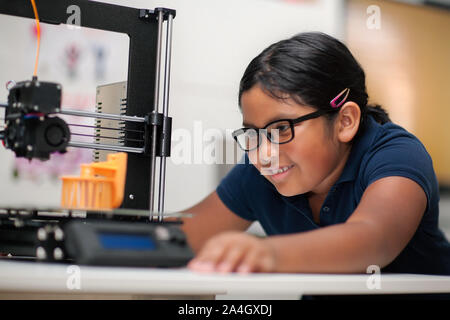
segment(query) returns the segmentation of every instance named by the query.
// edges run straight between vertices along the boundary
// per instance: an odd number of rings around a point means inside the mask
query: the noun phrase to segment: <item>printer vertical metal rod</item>
[[[156,66],[154,101],[154,107],[153,112],[158,114],[159,110],[159,102],[160,80],[161,57],[162,43],[162,37],[163,13],[161,9],[158,13],[158,29]],[[152,133],[151,158],[150,179],[149,212],[149,219],[153,220],[154,203],[155,189],[155,177],[156,155],[157,133],[157,126],[153,124]]]
[[[167,24],[166,40],[165,63],[164,83],[163,100],[163,110],[164,118],[168,116],[170,83],[171,63],[172,37],[173,15],[169,14]],[[164,210],[165,186],[166,160],[166,156],[162,156],[160,160],[160,170],[159,193],[158,218],[160,222],[163,220]]]

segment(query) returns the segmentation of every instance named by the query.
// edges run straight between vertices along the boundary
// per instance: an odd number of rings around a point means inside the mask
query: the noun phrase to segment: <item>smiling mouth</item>
[[[276,169],[262,168],[261,171],[262,174],[274,177],[280,176],[284,173],[291,169],[295,165],[290,165],[288,166],[284,166]]]

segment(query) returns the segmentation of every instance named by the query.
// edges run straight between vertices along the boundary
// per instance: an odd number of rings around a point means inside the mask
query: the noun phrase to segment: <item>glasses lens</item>
[[[238,143],[243,150],[248,151],[255,149],[258,147],[258,141],[259,139],[257,130],[253,129],[246,129],[248,130],[243,130],[239,132],[240,133],[236,135],[236,139]]]
[[[272,143],[283,143],[287,142],[291,140],[293,135],[292,128],[289,121],[285,121],[284,120],[273,123],[267,128],[268,137]]]

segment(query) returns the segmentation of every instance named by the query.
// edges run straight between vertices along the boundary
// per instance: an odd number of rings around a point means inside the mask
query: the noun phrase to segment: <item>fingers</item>
[[[198,271],[213,272],[211,271],[222,272],[230,272],[234,270],[236,265],[243,256],[245,251],[245,247],[236,245],[236,241],[235,236],[228,234],[214,237],[208,241],[194,259],[189,263],[188,267],[194,270]]]
[[[223,254],[222,259],[216,262],[215,267],[215,271],[224,273],[233,271],[234,267],[234,265],[233,261],[239,258],[242,254],[241,250],[237,249],[230,248]]]
[[[212,238],[202,249],[193,260],[189,263],[188,267],[197,271],[211,272],[215,270],[217,265],[222,259],[223,256],[226,252],[226,244]]]
[[[275,269],[275,263],[273,257],[265,250],[255,250],[248,253],[242,261],[236,271],[239,273],[262,272],[273,272]]]
[[[234,272],[242,273],[257,272],[272,272],[274,269],[274,261],[271,250],[261,240],[247,234],[224,234],[210,239],[198,254],[187,266],[194,271],[207,272],[219,272],[223,273]]]

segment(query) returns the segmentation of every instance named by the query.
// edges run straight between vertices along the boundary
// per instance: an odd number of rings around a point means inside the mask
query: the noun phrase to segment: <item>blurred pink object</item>
[[[51,155],[50,160],[46,161],[34,160],[30,161],[23,158],[15,158],[15,167],[18,172],[19,179],[22,178],[36,180],[49,177],[55,179],[62,175],[73,174],[80,170],[78,169],[82,163],[88,163],[92,162],[92,150],[86,149],[69,148],[67,153],[63,154],[56,153]]]

